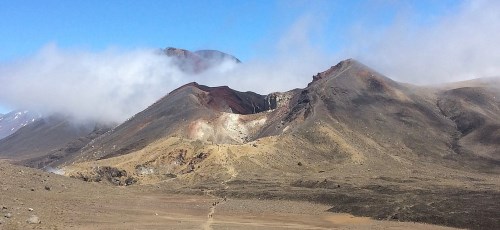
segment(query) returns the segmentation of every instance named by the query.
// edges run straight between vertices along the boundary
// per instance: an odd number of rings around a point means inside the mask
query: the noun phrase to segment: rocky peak
[[[178,66],[182,71],[189,73],[200,73],[208,69],[219,65],[226,61],[231,61],[235,63],[240,63],[241,61],[235,57],[231,55],[215,50],[201,50],[193,52],[188,50],[170,47],[168,47],[161,51],[164,54],[172,58],[173,58],[174,64]]]
[[[164,49],[164,52],[167,56],[181,58],[188,58],[196,55],[187,50],[183,49],[176,48],[170,47],[168,47]]]
[[[351,66],[360,64],[359,62],[353,59],[346,59],[331,67],[327,70],[319,73],[313,76],[313,81],[307,85],[309,86],[313,83],[319,80],[324,78],[329,77],[336,75]]]
[[[267,106],[270,109],[275,109],[287,104],[292,98],[293,97],[293,93],[287,92],[273,92],[275,93],[271,93],[266,96]]]

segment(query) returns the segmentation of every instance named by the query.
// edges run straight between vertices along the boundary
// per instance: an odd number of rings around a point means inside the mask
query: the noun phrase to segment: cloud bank
[[[113,122],[122,121],[132,114],[143,108],[167,92],[169,85],[179,84],[181,80],[178,68],[169,68],[171,60],[154,54],[153,50],[138,50],[122,52],[115,50],[108,50],[98,53],[79,51],[62,50],[53,44],[43,47],[35,56],[0,66],[0,79],[2,86],[0,93],[0,100],[21,108],[27,108],[41,112],[45,114],[60,113],[71,116],[79,120],[96,120],[102,122]]]
[[[19,108],[27,108],[46,114],[58,113],[71,116],[77,121],[121,122],[146,108],[160,98],[181,85],[192,82],[213,86],[227,85],[236,90],[249,91],[265,94],[276,91],[283,91],[306,86],[312,75],[328,67],[333,62],[318,52],[314,52],[307,41],[308,29],[298,30],[294,28],[305,28],[312,20],[298,20],[280,41],[280,45],[273,56],[257,60],[252,60],[239,64],[229,60],[198,74],[190,74],[182,71],[172,58],[159,54],[158,49],[143,49],[122,51],[117,49],[110,49],[99,52],[62,49],[54,44],[47,45],[33,56],[10,63],[0,64],[0,80],[2,84],[0,92],[0,101]],[[287,39],[301,35],[305,40]]]
[[[239,91],[252,91],[263,94],[305,87],[311,80],[311,76],[346,58],[354,57],[391,78],[404,82],[423,84],[439,83],[481,77],[500,76],[500,1],[465,1],[462,5],[430,23],[419,25],[412,22],[411,15],[399,17],[383,29],[360,26],[346,28],[343,36],[349,38],[345,48],[326,55],[315,38],[327,30],[323,11],[306,14],[285,30],[271,51],[263,52],[272,55],[245,61],[241,64],[225,62],[200,74],[187,74],[181,71],[168,56],[158,54],[157,49],[139,49],[131,50],[109,49],[97,52],[82,50],[61,49],[56,44],[48,44],[34,55],[8,63],[0,63],[0,102],[16,108],[29,108],[46,114],[62,113],[81,121],[121,122],[145,108],[174,89],[186,83],[195,81],[210,86],[227,85]],[[315,15],[323,15],[319,20]]]
[[[469,0],[464,2],[456,8],[451,10],[446,14],[435,19],[431,23],[415,24],[411,11],[406,15],[402,15],[383,31],[375,31],[365,27],[357,28],[353,34],[352,41],[348,49],[344,50],[343,55],[355,57],[390,77],[401,81],[419,84],[428,84],[455,81],[481,77],[500,76],[500,9],[500,1]]]

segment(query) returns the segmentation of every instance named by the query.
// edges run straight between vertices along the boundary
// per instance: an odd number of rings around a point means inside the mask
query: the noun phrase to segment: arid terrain
[[[248,199],[218,198],[205,191],[207,195],[185,195],[166,193],[163,185],[155,186],[147,186],[117,187],[99,183],[90,183],[34,169],[10,165],[0,161],[1,183],[0,203],[1,207],[0,229],[191,229],[354,229],[449,229],[447,228],[424,224],[406,223],[390,221],[378,221],[366,218],[328,212],[329,206],[314,203],[291,201]],[[31,216],[36,216],[41,223],[26,223]]]
[[[83,131],[87,135],[65,143],[50,141],[48,137],[69,137],[64,126],[37,125],[42,121],[31,123],[0,142],[0,157],[12,162],[54,172],[62,176],[2,163],[2,202],[13,216],[3,218],[2,227],[23,229],[27,226],[36,228],[131,229],[266,229],[292,228],[303,229],[417,229],[442,228],[434,225],[473,229],[500,229],[500,87],[495,79],[482,79],[434,87],[417,86],[396,82],[355,60],[347,59],[312,77],[312,82],[304,88],[264,95],[233,90],[227,86],[213,87],[190,83],[178,88],[121,124],[112,128],[94,128]],[[42,224],[27,225],[26,220],[33,213],[40,217]],[[188,51],[178,50],[180,56]]]

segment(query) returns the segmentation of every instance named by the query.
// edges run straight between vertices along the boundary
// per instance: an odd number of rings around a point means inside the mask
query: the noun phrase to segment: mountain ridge
[[[113,123],[105,124],[95,121],[74,121],[71,117],[56,113],[43,116],[39,115],[38,119],[46,125],[25,123],[21,126],[28,126],[18,134],[7,140],[0,141],[0,157],[11,159],[17,162],[28,166],[40,168],[54,164],[56,162],[66,162],[66,158],[72,158],[80,149],[85,147],[95,139],[116,127],[118,125]],[[190,73],[196,67],[196,73],[199,73],[219,64],[224,61],[240,62],[238,59],[231,55],[215,50],[204,50],[197,52],[192,52],[187,50],[169,47],[163,50],[158,54],[170,56],[183,71]],[[76,129],[71,129],[75,132],[69,132],[70,127],[80,127],[86,131],[81,132]],[[197,60],[202,64],[201,68],[195,66]],[[48,122],[56,127],[51,127],[46,121],[56,121],[58,122]],[[0,135],[3,133],[2,125],[0,124]],[[8,134],[16,134],[17,128]],[[6,115],[0,119],[0,123],[5,121],[4,118]],[[47,137],[62,137],[60,138],[47,139]],[[30,147],[36,149],[36,151],[30,151]]]
[[[27,110],[20,109],[8,113],[3,115],[0,114],[0,140],[11,135],[21,128],[33,122],[42,116],[38,113]]]
[[[433,153],[437,156],[453,156],[460,148],[472,155],[477,155],[467,147],[458,147],[460,139],[457,135],[456,124],[450,114],[443,113],[443,96],[446,91],[402,84],[392,80],[353,59],[346,59],[324,71],[312,76],[312,80],[305,88],[262,95],[251,92],[242,92],[233,90],[227,86],[209,87],[194,82],[188,83],[175,89],[141,112],[92,141],[92,146],[88,145],[83,147],[78,155],[82,160],[101,159],[127,154],[139,150],[164,137],[174,136],[217,143],[245,144],[264,137],[294,133],[299,133],[318,122],[341,123],[354,130],[362,130],[366,127],[371,130],[369,135],[356,135],[356,139],[365,138],[390,146],[386,139],[394,140],[409,151]],[[499,155],[495,149],[491,150],[495,144],[496,138],[495,134],[488,143],[489,153],[480,155],[495,161]],[[499,132],[494,117],[488,130],[492,134]],[[396,135],[379,131],[381,129],[394,130]],[[440,140],[438,145],[425,145],[436,140]],[[464,146],[471,145],[470,141],[461,143]],[[497,114],[497,110],[489,112]],[[360,145],[351,143],[352,146]]]
[[[500,195],[500,165],[498,149],[500,149],[500,93],[486,84],[465,86],[461,83],[455,86],[430,87],[418,86],[397,82],[353,59],[347,59],[313,76],[311,82],[303,88],[263,95],[233,90],[227,86],[210,87],[191,82],[170,92],[150,106],[119,125],[99,134],[76,151],[56,159],[44,158],[34,159],[29,165],[49,165],[59,168],[65,175],[91,182],[99,182],[122,186],[159,186],[170,192],[196,194],[210,193],[222,197],[304,200],[331,205],[330,211],[351,213],[380,219],[423,222],[476,229],[493,228],[500,226],[498,199]]]

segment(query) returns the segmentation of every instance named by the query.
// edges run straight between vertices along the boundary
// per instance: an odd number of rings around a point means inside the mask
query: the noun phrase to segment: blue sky
[[[298,18],[307,14],[314,14],[320,18],[323,29],[320,42],[327,43],[326,48],[335,49],[341,44],[343,37],[336,35],[349,28],[353,23],[368,23],[374,26],[383,26],[391,22],[396,15],[403,10],[414,10],[418,20],[426,21],[438,16],[460,1],[353,1],[276,1],[260,0],[246,1],[230,0],[202,1],[178,0],[120,1],[116,0],[102,1],[87,0],[83,1],[70,1],[52,0],[36,1],[17,0],[15,1],[0,1],[0,60],[8,60],[33,53],[45,44],[53,42],[62,47],[81,48],[98,50],[113,46],[128,48],[139,47],[160,47],[171,46],[191,49],[212,48],[232,53],[244,60],[256,55],[262,55],[258,49],[272,43],[275,38]]]
[[[388,0],[358,1],[354,0],[338,1],[272,1],[264,0],[240,1],[236,0],[196,1],[183,0],[135,1],[118,0],[98,1],[91,0],[71,1],[52,0],[36,1],[17,0],[13,1],[0,0],[0,66],[8,66],[34,55],[48,44],[56,44],[60,50],[84,50],[88,52],[99,52],[111,48],[130,50],[141,48],[160,48],[171,46],[192,50],[201,49],[217,49],[234,55],[243,61],[271,58],[282,42],[302,36],[300,30],[305,30],[305,43],[322,52],[339,55],[345,53],[362,59],[365,48],[381,43],[372,41],[388,35],[384,33],[404,24],[405,33],[422,32],[422,28],[438,28],[448,21],[456,20],[453,16],[479,1],[439,0],[394,1]],[[14,107],[0,98],[0,113],[4,113]],[[306,26],[294,28],[300,33],[292,29],[305,18]],[[0,91],[9,83],[0,81]],[[357,52],[345,52],[346,47]],[[364,58],[370,63],[376,62],[369,58]],[[403,44],[406,47],[414,41]]]

